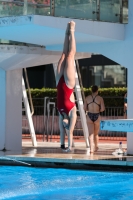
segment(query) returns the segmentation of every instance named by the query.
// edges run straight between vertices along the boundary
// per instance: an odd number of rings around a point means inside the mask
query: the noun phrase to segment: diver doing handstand
[[[73,92],[73,88],[75,87],[75,70],[74,61],[76,50],[76,45],[74,32],[75,30],[75,23],[76,22],[72,21],[67,24],[67,26],[65,36],[63,51],[60,59],[58,63],[56,76],[57,94],[57,108],[59,112],[59,120],[60,136],[61,148],[65,150],[63,151],[69,152],[73,151],[72,150],[73,132],[75,125],[77,117],[76,110],[75,100]],[[65,133],[67,129],[68,137],[68,148],[65,149]]]

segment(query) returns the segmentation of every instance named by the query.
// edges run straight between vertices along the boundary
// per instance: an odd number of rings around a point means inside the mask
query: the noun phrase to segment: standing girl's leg
[[[95,151],[99,150],[98,149],[99,136],[98,135],[100,127],[100,121],[96,121],[98,122],[95,122],[94,127],[94,137]]]
[[[94,123],[92,122],[88,122],[89,138],[90,148],[90,153],[93,153],[94,151]]]

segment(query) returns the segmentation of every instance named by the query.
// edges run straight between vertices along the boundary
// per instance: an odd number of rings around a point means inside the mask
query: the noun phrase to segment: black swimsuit
[[[97,120],[100,114],[101,113],[92,113],[88,112],[88,115],[90,119],[94,122]],[[99,111],[101,107],[100,104],[98,104],[95,102],[95,98],[99,95],[96,95],[93,99],[93,96],[91,94],[93,101],[88,104],[87,103],[87,108],[89,104],[94,103],[98,105],[99,106]]]

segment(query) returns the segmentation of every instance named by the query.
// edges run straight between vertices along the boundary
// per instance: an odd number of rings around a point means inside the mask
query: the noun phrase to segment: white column
[[[1,94],[0,109],[0,150],[4,150],[2,149],[13,151],[21,151],[22,145],[22,71],[21,69],[17,70],[5,71],[1,69],[0,70],[0,90]]]
[[[0,67],[0,150],[3,150],[5,146],[5,130],[6,132],[5,128],[6,110],[6,95],[5,93],[6,89],[6,85],[5,81],[6,77],[6,72],[2,69]]]
[[[126,26],[126,32],[125,32],[127,44],[126,51],[126,55],[123,56],[126,57],[127,57],[127,63],[126,67],[128,68],[127,71],[128,75],[127,76],[128,83],[127,81],[127,100],[128,104],[127,113],[127,118],[129,119],[133,119],[133,65],[132,60],[133,36],[132,29],[133,31],[133,14],[132,10],[133,6],[133,1],[131,0],[129,0],[128,5],[129,10],[128,11],[129,16],[128,17],[128,24]],[[128,132],[127,135],[127,153],[129,154],[133,154],[133,132]]]
[[[76,69],[75,77],[76,81],[75,88],[76,97],[78,101],[77,102],[80,115],[81,122],[83,131],[86,144],[87,149],[89,146],[89,139],[88,141],[89,133],[87,124],[86,117],[84,109],[82,96],[81,91],[80,84],[79,86],[79,81],[77,71]]]
[[[129,68],[128,69],[128,75],[127,77],[128,81],[128,85],[127,89],[128,87],[127,96],[128,107],[127,110],[127,115],[128,117],[126,118],[131,119],[133,119],[133,66]],[[127,153],[129,154],[133,154],[133,132],[128,132],[127,135]]]

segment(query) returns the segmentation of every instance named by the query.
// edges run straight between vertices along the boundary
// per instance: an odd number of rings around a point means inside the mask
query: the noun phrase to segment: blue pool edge
[[[119,158],[107,159],[93,160],[85,159],[87,160],[77,159],[72,159],[52,158],[33,157],[11,156],[3,156],[1,157],[0,158],[0,165],[4,165],[25,166],[41,167],[45,167],[64,168],[83,169],[93,169],[116,170],[129,170],[133,171],[133,158],[122,158],[120,161]]]

